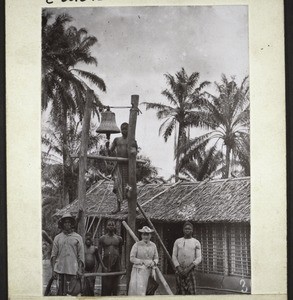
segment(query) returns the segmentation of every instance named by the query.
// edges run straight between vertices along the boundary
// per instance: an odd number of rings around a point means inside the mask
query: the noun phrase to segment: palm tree
[[[208,139],[198,147],[192,152],[190,152],[181,159],[179,163],[180,172],[190,178],[194,181],[202,181],[208,177],[212,177],[218,175],[222,170],[222,160],[223,156],[221,151],[218,150],[216,145],[212,146],[211,148],[207,149]]]
[[[222,74],[222,79],[221,83],[215,83],[219,95],[215,96],[207,93],[207,98],[200,99],[200,103],[202,111],[206,116],[204,120],[206,126],[212,130],[199,137],[190,140],[184,149],[179,149],[178,155],[184,151],[186,155],[185,159],[194,157],[203,143],[207,144],[207,142],[213,143],[213,146],[220,148],[225,148],[225,159],[223,177],[227,179],[230,175],[231,161],[231,153],[232,155],[232,161],[236,164],[241,165],[244,169],[246,175],[249,175],[250,166],[249,161],[249,127],[250,121],[249,116],[250,112],[249,99],[249,88],[248,77],[244,78],[239,87],[235,81],[235,77],[231,77],[229,81],[226,76]]]
[[[64,199],[67,195],[69,182],[67,177],[66,170],[69,166],[68,145],[67,135],[68,131],[68,120],[69,114],[78,114],[81,119],[84,111],[86,96],[86,92],[89,87],[88,83],[98,87],[101,91],[106,91],[106,87],[104,82],[100,77],[93,73],[76,68],[76,64],[84,63],[97,65],[97,60],[91,55],[90,48],[98,41],[95,37],[89,36],[86,29],[82,28],[78,30],[72,26],[67,28],[67,24],[73,19],[69,15],[65,14],[57,16],[51,25],[49,21],[52,15],[44,10],[42,17],[42,109],[46,110],[51,102],[51,115],[55,128],[61,128],[62,134],[62,150],[64,170]],[[94,94],[95,104],[94,112],[98,113],[97,108],[102,105],[97,94]]]
[[[152,102],[144,102],[146,109],[157,109],[157,118],[160,120],[164,120],[159,129],[159,135],[163,134],[165,143],[175,130],[175,140],[174,153],[176,149],[184,147],[187,139],[187,132],[189,128],[194,126],[205,125],[202,121],[202,114],[199,113],[198,108],[199,102],[203,96],[202,89],[210,83],[205,81],[198,85],[199,76],[199,72],[193,72],[189,77],[184,68],[183,68],[173,76],[169,74],[165,74],[169,88],[162,91],[162,95],[165,96],[169,103],[169,105]],[[180,155],[177,155],[176,159],[175,174],[175,178],[177,181],[180,170],[179,163]],[[178,126],[178,133],[176,137],[176,126]]]
[[[44,170],[42,177],[46,184],[46,187],[54,187],[57,193],[64,184],[63,172],[60,172],[60,167],[64,172],[63,157],[63,134],[60,128],[52,128],[52,120],[48,127],[43,130],[42,141],[47,150],[43,152],[42,161],[44,166],[43,170]],[[80,152],[81,135],[82,133],[81,126],[81,122],[76,120],[76,117],[70,116],[67,134],[68,158],[68,164],[65,169],[66,178],[68,182],[68,191],[69,203],[75,199],[77,195],[78,163],[75,158],[71,156]],[[97,135],[95,131],[95,125],[91,123],[89,135],[89,151],[97,151],[101,142],[105,138],[101,135]],[[61,181],[61,173],[63,178]],[[63,206],[67,204],[63,202]],[[90,167],[90,162],[87,167]]]

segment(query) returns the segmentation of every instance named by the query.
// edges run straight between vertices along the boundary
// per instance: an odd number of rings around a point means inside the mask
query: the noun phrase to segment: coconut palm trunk
[[[62,124],[61,122],[62,138],[63,143],[62,146],[63,166],[63,190],[62,205],[63,207],[69,204],[68,191],[69,188],[68,175],[69,161],[68,163],[69,156],[67,132],[67,108],[63,106],[62,111]]]
[[[159,129],[159,134],[164,136],[165,143],[175,130],[175,143],[174,152],[176,157],[175,168],[175,179],[177,182],[180,171],[180,160],[185,154],[187,150],[186,145],[187,140],[186,129],[190,127],[198,127],[202,122],[202,117],[200,112],[198,109],[201,104],[204,93],[202,93],[203,88],[207,86],[210,82],[205,81],[198,84],[199,76],[199,72],[193,72],[189,77],[184,68],[183,68],[173,76],[169,74],[164,74],[167,80],[168,88],[162,91],[162,95],[168,100],[169,105],[153,102],[142,102],[146,105],[146,109],[157,109],[157,116],[159,120],[164,120]],[[176,130],[178,125],[178,136]],[[181,150],[183,145],[183,151]]]
[[[228,178],[230,175],[230,166],[231,160],[230,162],[231,151],[231,147],[228,145],[226,145],[226,166],[225,171],[224,178]]]
[[[176,151],[177,153],[178,149],[182,149],[182,147],[186,141],[185,140],[185,133],[184,128],[181,123],[182,122],[179,122],[178,135],[177,145],[176,148],[177,148]],[[177,182],[179,179],[179,175],[180,171],[179,167],[180,157],[181,157],[178,153],[176,156],[175,174],[175,181]]]

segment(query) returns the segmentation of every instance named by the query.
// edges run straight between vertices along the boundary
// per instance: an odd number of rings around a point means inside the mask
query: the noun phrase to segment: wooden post
[[[229,273],[229,264],[228,247],[229,247],[228,243],[227,226],[225,225],[222,226],[223,234],[223,259],[224,275],[228,275]]]
[[[131,229],[125,221],[122,221],[122,223],[125,228],[129,234],[135,242],[138,242],[139,240]]]
[[[131,95],[131,101],[132,107],[130,110],[129,122],[128,131],[128,157],[129,161],[128,164],[129,176],[128,183],[131,189],[130,194],[128,201],[128,224],[132,231],[135,232],[136,222],[136,212],[137,194],[136,171],[136,155],[137,149],[134,147],[135,143],[135,138],[136,126],[138,110],[139,96],[137,95]],[[130,252],[133,245],[133,239],[127,234],[126,245],[126,259],[127,281],[127,291],[129,285],[131,270],[132,267],[130,261]]]
[[[79,162],[79,173],[78,192],[78,196],[79,208],[81,211],[81,215],[80,222],[78,228],[79,233],[84,239],[85,233],[85,215],[84,213],[85,209],[86,191],[85,174],[87,166],[87,159],[88,141],[90,125],[90,120],[92,109],[92,101],[93,91],[89,89],[87,91],[84,115],[82,123],[82,131],[81,142]]]
[[[158,277],[166,291],[168,295],[173,295],[173,293],[165,279],[160,270],[157,266],[155,269],[155,270]],[[139,240],[136,236],[135,234],[127,224],[124,220],[122,223],[125,228],[129,234],[133,239],[136,242],[140,241]]]
[[[137,203],[137,206],[142,214],[146,220],[149,226],[153,229],[156,236],[159,242],[160,243],[165,254],[174,272],[176,272],[176,269],[171,257],[162,240],[155,227],[151,221],[147,216],[146,214],[139,203]]]

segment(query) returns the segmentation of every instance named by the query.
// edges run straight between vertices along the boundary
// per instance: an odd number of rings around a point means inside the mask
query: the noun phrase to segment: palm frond
[[[93,73],[85,71],[78,69],[72,69],[72,71],[74,71],[78,73],[81,76],[87,79],[92,83],[96,85],[98,88],[104,92],[106,91],[106,86],[104,80],[100,78],[100,77]]]
[[[164,90],[163,90],[161,94],[167,98],[171,105],[172,104],[176,106],[178,105],[178,101],[177,101],[175,96],[167,89],[166,89]]]
[[[159,103],[151,102],[143,102],[140,104],[145,105],[146,109],[147,110],[151,109],[155,109],[160,111],[161,110],[167,110],[172,111],[173,109],[173,107]]]
[[[163,136],[166,143],[168,139],[171,135],[176,125],[176,120],[173,118],[166,127],[164,131]]]

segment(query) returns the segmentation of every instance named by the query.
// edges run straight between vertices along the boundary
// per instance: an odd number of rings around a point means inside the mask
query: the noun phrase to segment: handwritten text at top
[[[101,0],[45,0],[47,4],[51,4],[59,2],[63,3],[68,2],[68,3],[73,2],[87,2],[85,1],[89,2],[98,1],[103,1]]]

